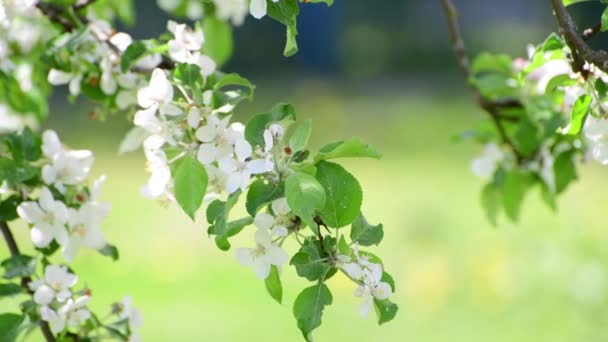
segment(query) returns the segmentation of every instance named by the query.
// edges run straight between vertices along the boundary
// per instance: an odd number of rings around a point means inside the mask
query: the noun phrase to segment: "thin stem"
[[[500,108],[520,107],[522,106],[520,102],[514,99],[503,100],[499,101],[491,101],[484,97],[476,86],[470,82],[471,74],[470,62],[467,55],[458,20],[458,16],[456,8],[451,0],[441,0],[443,8],[446,14],[450,35],[453,50],[455,54],[462,73],[478,105],[490,115],[504,144],[508,145],[513,152],[519,164],[525,159],[519,151],[514,143],[508,135],[501,121],[507,118],[500,112]],[[509,117],[508,121],[514,121],[514,117]]]
[[[17,256],[21,254],[15,239],[7,223],[3,221],[0,221],[0,230],[3,236],[11,256]],[[41,320],[39,325],[41,330],[44,337],[47,342],[57,342],[47,322]],[[31,277],[21,277],[21,285],[30,295],[34,293],[31,290],[28,285],[31,281]]]

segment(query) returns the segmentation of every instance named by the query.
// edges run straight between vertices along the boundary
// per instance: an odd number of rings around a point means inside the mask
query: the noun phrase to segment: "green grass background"
[[[606,201],[608,196],[607,169],[592,164],[581,167],[581,180],[559,200],[560,212],[554,215],[542,204],[537,190],[529,194],[518,226],[502,220],[497,228],[489,225],[478,203],[482,182],[469,173],[469,161],[481,148],[469,143],[454,144],[449,137],[461,132],[482,117],[465,93],[457,95],[429,87],[377,82],[362,89],[310,80],[276,86],[262,85],[254,104],[244,104],[237,117],[243,119],[269,108],[273,102],[286,100],[295,103],[300,118],[314,118],[313,145],[318,146],[329,140],[358,135],[384,152],[383,160],[343,160],[343,164],[358,177],[364,189],[363,209],[370,222],[384,222],[385,241],[371,251],[381,256],[398,284],[393,299],[401,308],[395,321],[378,328],[373,315],[364,320],[356,313],[360,301],[353,296],[354,285],[341,275],[329,281],[335,302],[325,310],[322,326],[314,335],[320,341],[608,341],[608,299]],[[294,276],[294,270],[288,267],[283,271],[284,305],[274,303],[252,271],[237,264],[232,252],[220,252],[205,234],[207,228],[202,211],[194,224],[174,205],[167,208],[139,196],[139,189],[146,180],[141,153],[117,157],[118,138],[129,126],[123,116],[109,117],[106,123],[89,122],[82,106],[67,107],[60,103],[53,105],[54,118],[46,125],[60,132],[73,148],[90,148],[97,154],[94,173],[109,176],[102,197],[114,207],[104,227],[106,238],[120,247],[121,259],[116,264],[92,251],[81,252],[74,265],[82,283],[93,288],[92,306],[103,316],[110,303],[129,293],[144,315],[144,324],[140,331],[145,341],[298,341],[301,337],[291,312],[291,304],[306,282]],[[13,225],[24,249],[30,248],[26,226]],[[253,229],[246,229],[242,237],[234,239],[233,246],[249,246]],[[0,300],[0,309],[16,310],[16,300]],[[0,256],[6,256],[6,249],[0,247]]]

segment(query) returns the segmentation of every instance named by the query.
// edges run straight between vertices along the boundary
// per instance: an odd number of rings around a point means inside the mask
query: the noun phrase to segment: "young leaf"
[[[7,283],[5,284],[0,284],[0,298],[3,297],[11,297],[23,293],[23,289],[20,285],[12,283]]]
[[[350,237],[353,242],[358,242],[362,246],[367,246],[378,245],[382,241],[384,234],[383,229],[383,225],[381,224],[374,226],[369,224],[363,215],[359,215],[356,220],[352,224],[352,229],[351,227]]]
[[[247,122],[245,130],[245,139],[253,146],[264,146],[264,140],[263,135],[264,131],[271,122],[275,122],[283,120],[287,118],[294,120],[296,119],[296,114],[295,109],[291,104],[283,103],[275,106],[270,113],[258,114],[254,116]]]
[[[330,143],[321,148],[314,158],[315,162],[328,159],[339,158],[364,157],[377,159],[381,158],[381,153],[377,151],[374,147],[364,143],[359,137],[354,137],[345,141],[338,141]]]
[[[177,201],[185,212],[194,220],[196,211],[200,208],[207,188],[208,176],[204,167],[197,159],[192,156],[187,156],[179,162],[175,171],[175,179],[174,184],[175,196]]]
[[[505,178],[502,190],[502,200],[505,212],[510,219],[515,222],[518,220],[524,197],[527,191],[530,187],[532,185],[533,179],[530,173],[517,170],[513,170],[508,172]]]
[[[499,188],[497,188],[495,184],[491,183],[483,188],[481,195],[481,203],[482,207],[485,211],[487,217],[491,224],[495,226],[497,225],[498,214],[499,214],[501,207],[501,193]]]
[[[255,216],[258,210],[263,206],[273,201],[274,200],[284,196],[284,189],[282,184],[277,184],[273,182],[262,180],[264,179],[258,179],[251,184],[247,194],[246,205],[247,211],[251,216]]]
[[[316,164],[317,169],[316,178],[323,187],[327,198],[325,205],[320,212],[320,215],[326,225],[337,228],[345,226],[353,222],[359,216],[362,202],[362,191],[359,182],[341,166],[332,162],[321,161]]]
[[[298,275],[307,279],[307,280],[314,281],[324,278],[328,278],[331,268],[329,264],[322,261],[326,256],[322,250],[320,242],[313,238],[308,238],[304,243],[300,250],[294,255],[290,261],[290,265],[294,266]]]
[[[396,316],[398,309],[398,305],[392,302],[388,299],[382,300],[374,299],[374,305],[378,319],[378,324],[381,325],[392,320]]]
[[[282,302],[282,295],[283,293],[281,281],[278,269],[275,265],[272,265],[271,270],[269,276],[265,280],[265,285],[266,289],[272,298],[276,300],[280,305]]]
[[[5,342],[12,342],[16,341],[19,333],[21,324],[25,321],[25,316],[10,313],[0,314],[0,341]]]
[[[287,179],[285,185],[285,191],[288,204],[295,214],[299,216],[304,220],[312,220],[313,217],[316,211],[324,207],[326,202],[326,194],[322,185],[312,176],[308,174],[300,172],[297,172],[290,175]]]
[[[7,139],[13,159],[20,161],[37,161],[42,155],[41,145],[42,143],[41,138],[28,127],[27,127],[18,133],[11,134]]]
[[[573,107],[571,115],[571,122],[566,131],[566,135],[576,135],[580,133],[584,125],[592,100],[591,96],[587,95],[581,95],[576,101]]]
[[[289,146],[293,152],[298,152],[304,150],[308,144],[311,134],[312,127],[312,123],[310,119],[309,119],[296,128],[294,132],[289,141]]]
[[[566,190],[569,184],[577,179],[576,167],[574,161],[572,152],[564,152],[557,156],[555,159],[553,167],[555,175],[555,193],[559,194]]]
[[[233,39],[232,28],[228,23],[213,16],[207,16],[203,22],[203,31],[205,34],[205,43],[203,46],[203,52],[213,59],[219,66],[221,66],[228,61],[232,54],[233,50]]]
[[[15,255],[5,260],[0,264],[5,270],[3,277],[6,279],[11,279],[21,277],[28,277],[34,274],[36,266],[36,259],[32,257],[24,255]]]
[[[298,33],[297,28],[297,18],[299,11],[297,0],[281,0],[283,1],[274,2],[268,1],[268,5],[267,12],[270,17],[280,22],[286,26],[286,42],[284,52],[284,56],[289,57],[297,53],[298,49],[296,38]]]
[[[298,323],[298,326],[306,340],[310,342],[314,340],[311,335],[312,331],[321,325],[323,311],[325,307],[332,304],[333,298],[331,293],[327,286],[323,283],[318,284],[305,289],[299,294],[294,303],[293,310],[294,315]]]

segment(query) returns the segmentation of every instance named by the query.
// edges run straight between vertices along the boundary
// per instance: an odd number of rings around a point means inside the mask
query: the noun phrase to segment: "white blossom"
[[[488,179],[492,177],[498,166],[498,163],[504,159],[504,154],[498,145],[493,143],[490,143],[485,146],[483,154],[472,161],[471,167],[473,174],[481,178]]]
[[[187,63],[193,59],[194,53],[199,51],[201,49],[204,42],[204,36],[202,31],[199,27],[193,31],[185,24],[178,24],[172,21],[169,21],[167,26],[169,31],[174,35],[174,39],[168,41],[170,57],[177,62],[182,63]]]
[[[263,159],[250,159],[252,155],[252,147],[246,140],[240,139],[235,144],[235,150],[236,158],[227,158],[221,159],[218,164],[221,170],[227,174],[226,189],[227,193],[233,193],[239,189],[244,190],[248,187],[251,176],[271,171],[274,166],[269,164],[267,160]]]
[[[608,120],[596,118],[589,116],[586,121],[583,130],[584,135],[589,141],[591,145],[591,157],[603,165],[608,165]]]
[[[90,199],[77,209],[72,208],[68,209],[68,231],[69,237],[67,242],[64,247],[63,252],[65,258],[68,262],[72,261],[80,249],[82,245],[94,249],[101,249],[106,245],[106,241],[101,231],[100,227],[110,210],[110,204],[99,202],[99,195],[100,189],[105,181],[105,176],[103,176],[92,184]]]
[[[235,130],[233,127],[229,127],[230,121],[230,116],[221,119],[216,115],[211,114],[206,120],[206,125],[197,129],[196,134],[197,139],[202,142],[199,148],[197,155],[198,160],[204,164],[208,164],[229,157],[233,154],[233,147],[237,140],[241,139],[242,136],[239,130]]]
[[[69,272],[65,266],[49,265],[45,268],[44,278],[36,281],[31,282],[27,285],[34,293],[33,297],[35,302],[40,305],[49,305],[55,300],[60,302],[64,302],[72,296],[71,288],[75,286],[78,280],[77,276]]]
[[[54,200],[53,196],[48,188],[45,187],[41,190],[39,202],[29,201],[21,203],[17,208],[17,213],[23,220],[32,225],[31,234],[31,238],[35,246],[41,248],[48,247],[50,243],[54,240],[63,245],[67,242],[67,232],[65,226],[68,219],[68,212],[67,208],[63,202]]]
[[[249,11],[248,6],[247,0],[213,0],[216,7],[216,14],[220,19],[227,20],[231,21],[233,25],[238,26],[242,25]]]
[[[142,108],[147,109],[154,113],[158,110],[164,115],[178,115],[182,113],[181,109],[172,104],[174,94],[174,90],[172,84],[168,80],[164,71],[158,68],[153,70],[151,78],[148,86],[143,87],[139,90],[137,95],[138,103]]]
[[[150,199],[154,199],[164,195],[169,195],[169,188],[171,180],[171,171],[167,162],[166,154],[161,150],[153,150],[145,149],[145,152],[147,160],[147,168],[151,175],[148,182],[141,190],[143,196]]]
[[[50,130],[43,132],[43,141],[42,150],[45,156],[50,159],[51,163],[44,166],[42,172],[42,177],[46,184],[55,185],[60,191],[64,191],[64,185],[74,185],[84,182],[87,178],[91,168],[94,159],[91,151],[85,150],[69,150],[64,148],[56,133]]]
[[[76,96],[80,94],[82,78],[83,78],[82,74],[78,73],[74,73],[63,71],[56,69],[50,69],[48,76],[48,82],[52,85],[62,85],[69,84],[69,88],[70,94]]]
[[[258,228],[270,231],[272,236],[277,237],[288,236],[288,229],[292,224],[291,210],[288,205],[285,197],[272,201],[271,206],[274,216],[268,213],[260,212],[254,217],[254,223]]]
[[[90,296],[82,296],[75,300],[74,299],[70,299],[56,311],[48,306],[43,306],[40,311],[41,313],[41,319],[49,323],[50,329],[54,334],[58,334],[62,332],[67,328],[76,328],[80,326],[91,317],[91,313],[86,307],[86,305],[90,299]]]
[[[256,276],[260,279],[266,279],[270,273],[272,264],[280,268],[280,267],[288,261],[289,257],[285,251],[280,247],[272,242],[272,238],[269,231],[265,229],[258,229],[255,234],[256,248],[240,248],[236,250],[236,256],[238,261],[245,266],[253,266]]]

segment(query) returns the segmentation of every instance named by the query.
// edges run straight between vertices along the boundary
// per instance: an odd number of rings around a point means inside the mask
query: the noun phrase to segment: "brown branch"
[[[441,0],[443,8],[446,14],[447,18],[451,41],[453,50],[460,68],[477,104],[490,115],[504,144],[508,145],[520,164],[525,158],[519,151],[514,143],[508,135],[502,123],[503,120],[515,121],[516,117],[506,116],[500,112],[501,108],[521,108],[522,104],[518,101],[514,99],[509,99],[502,101],[493,101],[486,98],[481,94],[479,90],[471,81],[471,71],[469,59],[467,55],[459,24],[457,11],[451,0]]]
[[[6,222],[0,220],[0,231],[2,234],[9,250],[11,256],[16,256],[21,255],[18,246],[14,237],[11,231]],[[40,320],[40,328],[44,337],[47,342],[57,342],[47,322]],[[31,282],[31,277],[21,277],[21,287],[24,288],[31,296],[33,293],[29,287],[29,283]]]
[[[608,72],[608,52],[601,50],[594,50],[587,44],[583,36],[578,31],[575,22],[564,6],[563,0],[550,0],[556,17],[560,32],[572,52],[574,62],[573,66],[577,72],[583,71],[582,68],[585,62],[593,64],[605,72]]]

